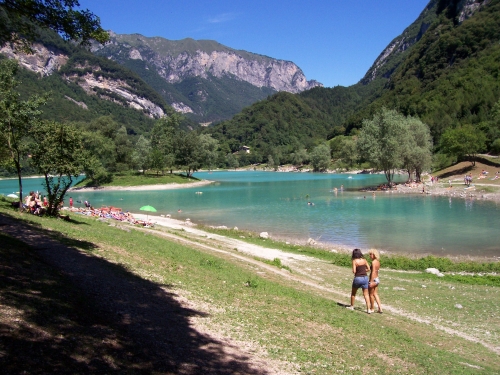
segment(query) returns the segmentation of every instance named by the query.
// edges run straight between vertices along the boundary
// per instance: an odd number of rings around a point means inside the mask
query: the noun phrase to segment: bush
[[[500,155],[500,138],[498,138],[492,143],[491,150],[492,152],[498,155],[499,153]]]
[[[432,171],[441,170],[451,165],[456,161],[455,158],[449,156],[444,154],[438,153],[433,156],[432,165]]]

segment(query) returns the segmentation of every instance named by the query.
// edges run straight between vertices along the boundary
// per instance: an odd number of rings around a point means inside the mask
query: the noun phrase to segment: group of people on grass
[[[120,208],[112,207],[106,207],[96,208],[90,207],[82,208],[70,207],[70,211],[75,213],[89,216],[99,218],[112,219],[136,225],[141,225],[145,227],[152,227],[154,226],[153,222],[136,219],[129,211],[123,212]]]
[[[369,250],[369,254],[371,261],[371,266],[364,257],[360,249],[354,249],[352,253],[352,270],[354,274],[354,279],[352,285],[350,304],[347,308],[353,310],[354,308],[355,298],[358,288],[362,289],[366,305],[367,313],[370,314],[374,312],[376,301],[378,308],[377,312],[382,313],[383,312],[379,296],[378,295],[378,287],[380,282],[379,278],[380,260],[380,256],[378,250],[374,249]]]
[[[28,195],[24,199],[24,203],[23,205],[24,209],[33,214],[37,215],[41,215],[45,212],[48,205],[47,197],[42,197],[38,192],[30,191]]]

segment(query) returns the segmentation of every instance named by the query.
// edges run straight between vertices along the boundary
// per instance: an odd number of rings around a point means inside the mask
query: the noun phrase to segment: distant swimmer
[[[181,212],[183,211],[180,209],[178,209],[179,214]]]

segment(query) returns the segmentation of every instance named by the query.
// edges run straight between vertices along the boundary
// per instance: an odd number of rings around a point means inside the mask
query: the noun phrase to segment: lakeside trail
[[[217,308],[190,298],[180,290],[163,288],[138,275],[132,276],[97,256],[90,255],[73,247],[62,244],[36,230],[0,214],[0,231],[29,244],[45,262],[62,274],[78,287],[97,313],[111,323],[113,327],[139,346],[141,354],[154,369],[167,373],[188,374],[294,374],[299,372],[291,364],[272,359],[254,342],[237,341],[224,335],[222,327],[210,323],[210,309]],[[350,290],[342,289],[331,280],[351,279],[350,269],[333,266],[327,262],[303,255],[293,254],[202,231],[192,224],[168,218],[155,217],[156,228],[140,228],[111,220],[109,224],[120,230],[139,230],[204,251],[235,262],[244,267],[254,269],[259,276],[272,280],[286,280],[291,286],[332,300],[332,309],[343,308],[348,301]],[[470,327],[410,312],[384,303],[384,313],[381,319],[410,320],[433,327],[452,337],[458,336],[466,340],[480,344],[493,354],[500,355],[500,346],[485,340]],[[261,262],[257,258],[271,259],[278,258],[292,269],[293,273]],[[359,297],[355,313],[364,313],[358,308],[363,304]],[[138,218],[146,218],[146,215],[134,214]]]
[[[155,217],[154,221],[156,225],[172,229],[180,230],[190,234],[188,239],[175,234],[157,231],[145,228],[140,230],[152,232],[197,248],[203,248],[212,252],[221,253],[258,266],[266,268],[266,272],[272,272],[306,286],[327,295],[341,306],[347,306],[350,295],[350,290],[340,290],[331,286],[324,282],[326,273],[338,272],[338,277],[345,277],[346,268],[335,267],[332,271],[332,265],[327,262],[308,256],[289,253],[279,250],[252,244],[239,240],[203,231],[195,228],[190,221],[184,222],[169,218]],[[466,326],[461,330],[451,326],[442,325],[430,318],[422,316],[385,304],[383,309],[393,315],[398,315],[424,324],[428,324],[451,335],[455,335],[472,342],[479,343],[500,356],[500,345],[493,345],[472,335]],[[264,265],[259,260],[251,259],[255,257],[270,260],[277,258],[294,270],[293,274],[286,270]],[[146,220],[146,215],[134,214],[139,220]],[[361,305],[364,301],[360,294],[355,298]],[[348,269],[347,276],[351,277]]]

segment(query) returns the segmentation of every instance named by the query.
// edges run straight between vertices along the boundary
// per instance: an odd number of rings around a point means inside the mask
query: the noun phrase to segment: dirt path
[[[350,295],[349,291],[337,289],[323,282],[325,272],[331,273],[333,268],[337,269],[339,276],[345,274],[345,269],[333,266],[315,258],[297,254],[288,253],[275,249],[265,248],[261,246],[250,244],[243,241],[202,231],[190,225],[183,225],[181,221],[159,218],[158,223],[166,227],[174,229],[181,229],[191,235],[192,239],[185,238],[174,234],[143,229],[181,242],[193,247],[202,248],[213,252],[222,253],[266,268],[267,272],[277,273],[281,276],[307,286],[312,290],[326,292],[329,297],[339,304],[346,304]],[[384,304],[384,310],[392,314],[429,325],[448,334],[457,336],[469,341],[481,344],[494,353],[500,354],[500,346],[490,344],[471,334],[471,332],[454,328],[440,324],[428,317],[423,317],[408,311]],[[294,270],[293,274],[272,266],[263,266],[263,263],[248,257],[249,256],[272,260],[278,257],[284,265],[290,266]],[[363,304],[363,298],[358,296],[356,300]],[[312,272],[313,268],[318,272]],[[241,253],[247,254],[244,257]]]

